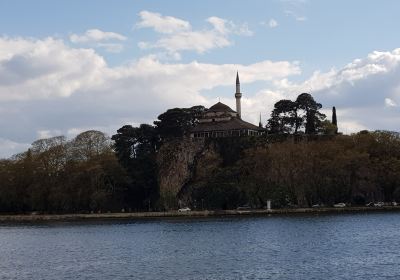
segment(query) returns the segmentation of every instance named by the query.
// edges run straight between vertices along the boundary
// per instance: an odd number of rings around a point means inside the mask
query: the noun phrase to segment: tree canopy
[[[321,132],[323,127],[323,121],[325,120],[326,116],[319,111],[322,107],[321,103],[317,103],[311,95],[307,93],[301,93],[295,101],[287,100],[281,100],[276,103],[267,124],[270,133],[275,134],[296,134],[303,131],[306,134],[315,134]]]
[[[35,141],[29,150],[8,160],[0,160],[0,212],[24,212],[28,211],[57,212],[84,212],[104,210],[119,210],[133,206],[126,202],[126,191],[130,183],[126,171],[122,168],[109,144],[109,139],[104,133],[97,131],[88,131],[80,134],[68,142],[64,136],[59,136]]]
[[[195,106],[190,108],[178,108],[170,109],[163,113],[158,116],[158,120],[154,122],[155,127],[158,133],[162,139],[177,137],[181,137],[187,134],[191,128],[195,126],[198,122],[198,119],[203,112],[204,112],[206,108],[202,106]]]
[[[138,127],[133,127],[130,125],[126,125],[117,130],[117,134],[113,135],[112,139],[115,143],[114,145],[116,154],[120,163],[125,169],[131,180],[128,190],[128,197],[130,200],[130,204],[135,205],[139,208],[145,208],[148,203],[151,202],[155,204],[158,197],[157,172],[156,155],[157,148],[159,144],[159,139],[155,127],[146,124],[142,124]]]

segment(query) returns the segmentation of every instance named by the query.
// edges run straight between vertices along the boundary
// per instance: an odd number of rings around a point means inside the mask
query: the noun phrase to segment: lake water
[[[283,216],[248,218],[221,218],[186,220],[180,219],[142,221],[93,223],[63,223],[20,225],[0,225],[0,279],[184,279],[400,279],[400,213],[383,213],[381,214],[356,214],[309,216]]]

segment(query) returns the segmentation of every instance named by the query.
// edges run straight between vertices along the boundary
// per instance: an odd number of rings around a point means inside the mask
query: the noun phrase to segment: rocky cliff
[[[219,154],[217,146],[214,142],[203,139],[196,139],[187,138],[183,139],[175,139],[163,144],[158,154],[157,163],[159,171],[158,179],[160,191],[161,204],[167,209],[179,207],[187,204],[192,186],[192,183],[208,176],[222,163],[222,159]]]

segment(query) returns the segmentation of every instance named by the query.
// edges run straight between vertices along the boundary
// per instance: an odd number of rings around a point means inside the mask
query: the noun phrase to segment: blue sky
[[[54,136],[61,134],[71,137],[87,129],[99,129],[111,134],[119,127],[127,123],[151,122],[166,109],[201,104],[209,107],[219,98],[230,106],[234,105],[233,94],[236,69],[241,73],[244,118],[255,123],[260,112],[266,120],[275,101],[283,98],[294,98],[303,91],[310,91],[329,113],[330,106],[337,105],[341,131],[349,133],[364,129],[379,129],[398,130],[400,95],[400,44],[397,30],[400,25],[400,1],[318,1],[314,0],[192,1],[132,1],[76,0],[62,1],[38,0],[34,1],[1,0],[0,8],[0,157],[7,157],[26,148],[37,138]]]
[[[251,39],[234,38],[234,47],[220,49],[201,55],[186,52],[182,61],[190,61],[194,59],[204,62],[221,63],[253,63],[264,58],[275,60],[299,60],[312,72],[315,66],[322,70],[327,70],[333,66],[341,66],[357,57],[366,55],[373,50],[390,50],[398,47],[398,39],[395,35],[400,22],[400,18],[397,13],[400,7],[400,2],[387,0],[383,2],[367,0],[361,1],[313,1],[309,0],[299,1],[294,0],[282,1],[278,0],[226,1],[132,1],[77,0],[63,1],[39,0],[33,1],[9,0],[1,0],[0,5],[0,34],[11,36],[18,36],[42,38],[49,36],[65,38],[72,33],[84,33],[87,29],[96,28],[121,33],[129,38],[125,49],[122,53],[113,55],[105,54],[112,65],[136,58],[146,53],[137,48],[137,43],[146,39],[156,38],[155,34],[146,29],[133,29],[140,11],[146,10],[164,15],[169,15],[189,21],[194,28],[200,29],[206,26],[205,18],[216,16],[240,23],[247,23],[256,34]],[[267,28],[260,22],[267,22],[274,18],[278,23],[278,28]],[[302,21],[296,20],[295,16],[306,19]]]

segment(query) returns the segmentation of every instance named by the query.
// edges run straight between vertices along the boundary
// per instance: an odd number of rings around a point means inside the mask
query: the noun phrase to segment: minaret
[[[262,128],[262,122],[261,118],[261,114],[260,112],[259,126],[259,128]]]
[[[238,117],[241,118],[241,101],[242,93],[240,91],[240,84],[238,72],[237,71],[236,82],[236,91],[235,95],[236,101],[236,110],[238,114]]]
[[[333,106],[332,111],[332,124],[335,125],[336,129],[335,131],[336,135],[338,133],[337,118],[336,114],[336,110],[335,106]]]

